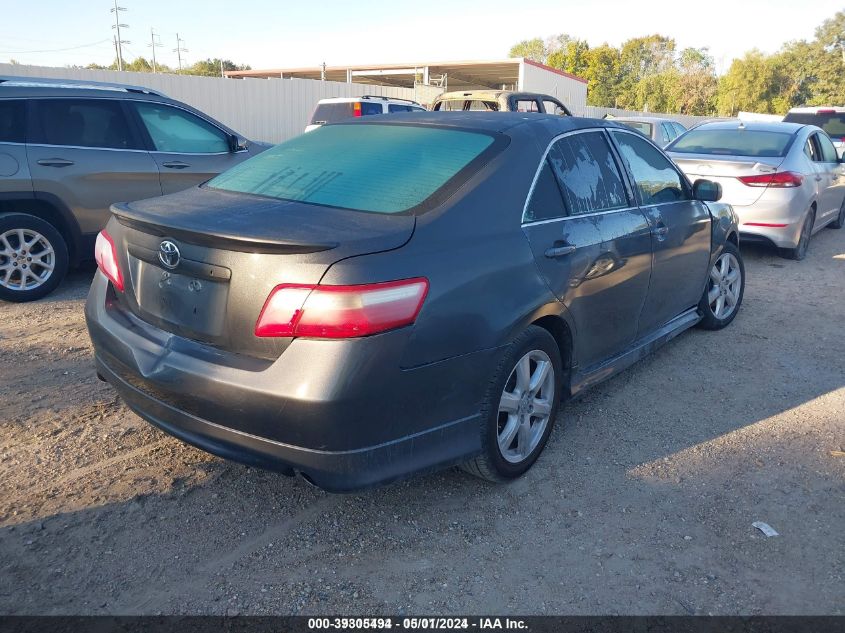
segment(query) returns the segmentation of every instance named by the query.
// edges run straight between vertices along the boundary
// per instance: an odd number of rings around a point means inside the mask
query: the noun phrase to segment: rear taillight
[[[362,337],[412,324],[419,313],[428,290],[428,281],[424,277],[405,280],[374,284],[342,286],[282,284],[273,289],[264,305],[255,327],[255,335],[259,337],[290,337],[343,338]]]
[[[100,270],[112,283],[118,291],[124,292],[124,285],[122,273],[118,264],[117,251],[113,240],[107,231],[103,230],[97,235],[95,246],[95,260]]]
[[[353,116],[356,117],[361,117],[362,115],[362,106],[360,102],[354,102],[353,105]]]
[[[816,113],[817,114],[836,114],[836,110],[832,109],[818,109]]]
[[[803,175],[792,172],[776,172],[772,173],[749,176],[737,177],[741,182],[747,186],[758,187],[791,188],[802,186],[803,181]]]

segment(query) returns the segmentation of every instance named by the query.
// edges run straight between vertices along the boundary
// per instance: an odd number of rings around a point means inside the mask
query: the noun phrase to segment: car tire
[[[794,248],[789,248],[781,249],[782,256],[788,259],[799,261],[803,260],[806,256],[809,247],[809,243],[815,221],[815,209],[811,208],[805,217],[798,243]]]
[[[0,213],[0,300],[12,302],[26,302],[40,299],[54,290],[61,282],[67,272],[69,263],[67,246],[65,240],[52,224],[32,215],[24,213]]]
[[[546,330],[537,326],[530,326],[514,340],[504,354],[489,384],[481,410],[481,423],[480,427],[482,454],[462,466],[465,471],[489,481],[502,482],[514,479],[525,473],[535,462],[544,448],[552,431],[560,401],[562,365],[559,347],[553,336]]]
[[[726,242],[719,256],[710,269],[707,283],[698,308],[702,318],[699,324],[702,328],[712,330],[722,329],[732,322],[739,310],[743,299],[746,278],[743,260],[739,248],[731,242]]]
[[[840,207],[839,213],[836,219],[828,225],[829,228],[836,229],[841,229],[845,224],[845,200],[844,198],[842,204]]]

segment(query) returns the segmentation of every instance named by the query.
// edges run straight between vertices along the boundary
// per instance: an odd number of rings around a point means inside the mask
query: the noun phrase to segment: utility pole
[[[321,80],[324,81],[326,80],[326,64],[324,61],[321,65]]]
[[[118,6],[117,0],[114,0],[114,8],[110,9],[110,12],[115,14],[115,24],[111,27],[116,30],[115,44],[118,64],[118,68],[121,72],[123,68],[122,45],[132,43],[129,41],[125,41],[121,39],[120,28],[129,28],[128,24],[120,23],[119,13],[126,10],[126,8]]]
[[[180,74],[182,70],[182,66],[181,53],[184,52],[188,52],[188,50],[181,45],[185,42],[180,37],[177,32],[177,47],[172,52],[177,52],[178,64],[178,70]]]
[[[221,78],[225,78],[223,61],[224,60],[220,59],[220,70]]]
[[[163,46],[157,39],[156,40],[157,36],[154,32],[153,28],[151,28],[151,43],[146,46],[151,47],[152,51],[152,67],[153,73],[157,73],[157,68],[155,48]]]

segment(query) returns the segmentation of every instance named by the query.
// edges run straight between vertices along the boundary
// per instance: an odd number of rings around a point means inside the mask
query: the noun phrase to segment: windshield
[[[212,179],[207,186],[224,190],[349,209],[390,214],[406,211],[422,203],[434,194],[493,143],[494,137],[487,134],[431,127],[381,124],[340,124],[323,127],[285,142],[242,163]]]
[[[651,137],[652,131],[652,124],[644,122],[619,120],[617,118],[616,122],[626,126],[635,130],[639,132],[648,137]]]
[[[817,126],[824,130],[828,135],[836,140],[845,139],[845,113],[789,113],[784,119],[784,121]]]
[[[779,157],[784,156],[791,142],[792,134],[788,133],[754,130],[732,129],[692,129],[679,138],[666,149],[670,152],[761,157]]]

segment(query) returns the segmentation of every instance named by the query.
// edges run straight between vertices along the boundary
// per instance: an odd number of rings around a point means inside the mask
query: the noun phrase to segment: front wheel
[[[548,441],[559,405],[562,370],[560,351],[555,340],[548,331],[537,326],[529,326],[510,346],[491,381],[482,408],[481,432],[482,454],[462,467],[467,472],[490,481],[499,482],[515,479],[525,473],[537,459]]]
[[[42,298],[54,290],[62,280],[68,270],[68,253],[66,244],[60,233],[49,223],[37,217],[23,213],[0,214],[0,300],[15,302],[26,302]]]
[[[718,258],[711,268],[707,284],[699,305],[699,312],[703,315],[699,325],[706,329],[716,330],[726,327],[735,317],[741,305],[744,293],[745,275],[744,263],[738,247],[731,242],[727,242]]]

